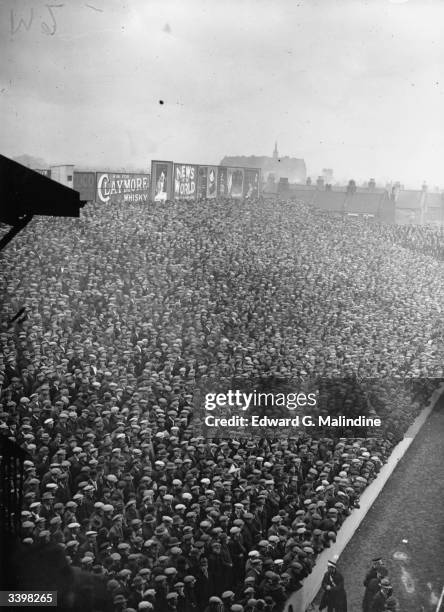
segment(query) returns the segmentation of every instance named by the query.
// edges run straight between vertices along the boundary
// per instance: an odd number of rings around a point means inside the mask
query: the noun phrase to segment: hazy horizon
[[[444,185],[441,161],[444,157],[443,81],[444,43],[441,33],[444,7],[442,0],[380,0],[302,1],[229,0],[222,3],[200,0],[104,1],[47,3],[29,0],[5,0],[0,6],[0,71],[1,152],[11,157],[26,154],[54,163],[72,163],[83,167],[149,168],[151,158],[216,165],[226,155],[271,155],[276,139],[281,154],[305,159],[308,175],[315,179],[324,168],[333,168],[335,182],[354,178],[359,184],[373,176],[379,184],[395,179],[409,187],[419,187],[425,179],[431,187]]]

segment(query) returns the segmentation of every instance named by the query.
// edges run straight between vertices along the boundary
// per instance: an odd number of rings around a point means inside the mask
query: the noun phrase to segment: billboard
[[[149,175],[146,174],[132,173],[97,172],[97,188],[96,201],[100,203],[122,203],[147,202],[149,193]]]
[[[244,198],[256,198],[259,196],[260,174],[260,169],[245,169],[244,188]]]
[[[198,186],[197,190],[198,194],[198,198],[215,199],[219,195],[218,172],[218,166],[199,166],[198,171]]]
[[[218,186],[217,191],[219,196],[224,197],[228,197],[227,182],[227,167],[219,167],[218,172],[217,184]]]
[[[211,199],[212,198],[216,198],[218,193],[218,167],[214,166],[208,166],[207,169],[207,182],[206,197]]]
[[[197,193],[197,178],[198,174],[196,165],[186,164],[174,164],[174,199],[196,199]]]
[[[227,188],[228,196],[234,198],[240,198],[243,196],[244,170],[241,168],[232,168],[228,167],[227,170]]]
[[[198,197],[199,199],[206,198],[207,196],[207,170],[208,170],[207,166],[199,166],[198,171]]]
[[[164,202],[167,200],[172,199],[173,162],[167,161],[159,161],[152,161],[151,168],[151,200],[157,202]]]
[[[95,200],[96,192],[96,172],[80,172],[74,171],[73,180],[73,186],[74,190],[78,191],[80,195],[80,199],[93,202]]]

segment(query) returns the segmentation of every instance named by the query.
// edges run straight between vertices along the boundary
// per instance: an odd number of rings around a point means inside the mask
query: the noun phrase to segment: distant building
[[[274,151],[271,157],[265,156],[225,156],[219,164],[225,166],[242,167],[261,168],[262,180],[267,181],[270,174],[274,174],[274,178],[277,182],[281,178],[287,178],[290,183],[305,183],[306,179],[306,169],[305,160],[286,156],[280,157],[278,152],[277,143],[275,143]]]
[[[378,220],[392,224],[395,220],[395,204],[390,199],[385,189],[376,189],[372,191],[356,188],[355,181],[350,181],[348,185],[326,189],[311,185],[291,185],[287,197],[293,197],[310,205],[317,209],[351,217],[359,217]]]
[[[275,141],[275,145],[273,153],[273,158],[274,160],[278,160],[279,157],[277,145],[277,141]]]
[[[50,175],[52,179],[62,184],[71,188],[73,187],[74,164],[63,164],[61,165],[52,165],[50,168]]]
[[[440,193],[436,190],[435,192],[430,193],[430,192],[426,194],[425,202],[424,207],[424,223],[436,225],[444,228],[444,194]]]
[[[401,225],[406,224],[410,224],[419,225],[423,223],[424,212],[425,208],[425,192],[421,190],[403,190],[396,187],[393,192],[393,197],[396,203],[396,222]]]

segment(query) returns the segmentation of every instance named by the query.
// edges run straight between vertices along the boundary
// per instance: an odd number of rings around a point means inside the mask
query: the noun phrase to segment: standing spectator
[[[327,612],[347,612],[347,599],[344,584],[344,580],[342,575],[337,568],[335,561],[329,561],[327,571],[324,575],[322,582],[323,593],[319,609],[322,610],[327,609]]]

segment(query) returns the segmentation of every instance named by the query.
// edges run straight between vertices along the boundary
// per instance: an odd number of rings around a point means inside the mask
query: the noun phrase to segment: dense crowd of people
[[[402,230],[332,217],[295,202],[215,201],[140,205],[86,206],[79,219],[37,219],[2,252],[0,360],[0,433],[17,441],[26,451],[22,540],[26,551],[52,545],[64,548],[67,561],[102,585],[111,609],[193,612],[279,612],[313,567],[317,554],[334,541],[339,527],[358,504],[361,492],[377,475],[393,447],[434,389],[443,372],[442,315],[443,293],[442,262],[421,246],[422,234],[415,235],[416,248],[405,248]],[[192,419],[197,410],[196,389],[234,389],[277,380],[295,388],[312,378],[380,380],[380,395],[362,407],[385,415],[381,436],[370,437],[327,431],[311,435],[302,429],[285,439],[212,438]],[[345,397],[343,411],[354,411]]]
[[[427,225],[425,226],[403,225],[393,227],[385,226],[385,231],[391,234],[393,240],[404,247],[435,258],[442,261],[444,260],[444,229],[439,227]]]

